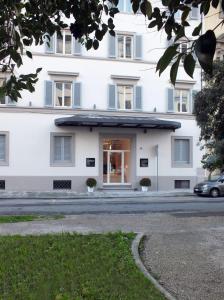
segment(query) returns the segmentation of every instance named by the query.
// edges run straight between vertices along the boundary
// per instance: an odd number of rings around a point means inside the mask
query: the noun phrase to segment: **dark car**
[[[198,195],[207,195],[212,197],[216,197],[224,195],[224,175],[220,175],[222,176],[218,176],[211,179],[197,184],[194,188],[194,193]]]

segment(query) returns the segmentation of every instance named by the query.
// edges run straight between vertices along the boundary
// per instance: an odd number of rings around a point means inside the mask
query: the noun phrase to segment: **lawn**
[[[82,300],[86,299],[93,300],[145,300],[149,299],[160,300],[165,299],[143,275],[135,265],[131,252],[131,243],[135,234],[112,233],[104,235],[93,235],[64,234],[56,235],[26,236],[4,236],[0,237],[0,299],[9,300],[9,299],[24,300]]]
[[[25,222],[37,220],[41,220],[58,219],[65,217],[62,215],[48,216],[30,215],[3,215],[1,216],[0,217],[0,224],[3,223],[10,223]]]

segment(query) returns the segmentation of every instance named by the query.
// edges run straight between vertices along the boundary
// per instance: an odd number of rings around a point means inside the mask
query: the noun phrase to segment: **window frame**
[[[9,132],[5,131],[0,131],[0,135],[4,135],[5,137],[5,158],[4,160],[0,160],[0,166],[9,166]]]
[[[128,84],[122,83],[124,84],[118,83],[116,85],[116,107],[118,111],[133,111],[134,109],[134,85]],[[124,89],[124,91],[126,91],[125,87],[131,87],[132,89],[132,95],[131,108],[129,109],[123,108],[119,108],[118,101],[119,101],[118,92],[118,87],[123,87]],[[126,98],[125,97],[124,105],[125,107],[126,102]],[[126,92],[124,92],[124,95],[126,95]]]
[[[171,167],[174,168],[192,168],[193,166],[193,137],[191,136],[172,136],[171,139]],[[189,163],[181,162],[179,162],[175,160],[175,141],[177,140],[188,140],[189,142]]]
[[[116,36],[116,58],[122,60],[133,60],[134,58],[134,35],[130,34],[121,33],[117,33]],[[131,57],[126,57],[126,40],[127,38],[131,38]],[[123,37],[123,52],[124,56],[122,57],[119,56],[119,43],[118,41],[119,37]]]
[[[73,98],[73,82],[71,81],[66,81],[62,80],[58,79],[60,80],[55,80],[53,81],[54,85],[53,91],[54,105],[55,108],[70,109],[72,108]],[[64,95],[65,97],[65,91],[64,93],[65,89],[65,84],[70,84],[71,86],[71,102],[70,106],[65,106],[64,104],[65,100]],[[62,85],[62,101],[63,105],[59,106],[61,105],[56,105],[56,85],[57,83],[61,83]]]
[[[62,54],[61,52],[57,52],[57,45],[58,35],[56,32],[55,37],[55,54],[61,55],[72,56],[73,42],[72,34],[70,33],[68,32],[70,31],[65,30],[63,31],[62,32]],[[69,34],[71,37],[71,53],[65,53],[65,38],[66,34]]]
[[[73,167],[75,164],[75,137],[74,133],[63,133],[51,132],[50,135],[50,166],[55,167]],[[55,161],[54,156],[55,158],[55,137],[71,137],[71,160],[69,161]]]
[[[174,89],[173,97],[173,101],[174,113],[183,114],[189,114],[190,112],[190,108],[191,94],[191,90],[186,88],[187,89],[182,88],[178,88],[178,87]],[[186,112],[182,111],[182,103],[183,105],[182,98],[183,100],[182,93],[183,91],[187,91],[188,95],[187,100],[187,110]],[[175,107],[175,100],[176,96],[175,95],[176,91],[180,91],[180,111],[176,110]]]

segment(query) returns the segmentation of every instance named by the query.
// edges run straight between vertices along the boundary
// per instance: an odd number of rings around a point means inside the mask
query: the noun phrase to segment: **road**
[[[0,199],[0,215],[9,214],[63,214],[67,215],[78,214],[132,214],[161,213],[171,214],[183,216],[209,215],[224,215],[224,198],[200,198],[192,196],[187,197],[174,197],[160,198],[155,197],[150,199],[146,198],[131,199],[127,198],[115,199],[81,199],[77,200],[67,199],[66,200],[58,199],[5,199]]]

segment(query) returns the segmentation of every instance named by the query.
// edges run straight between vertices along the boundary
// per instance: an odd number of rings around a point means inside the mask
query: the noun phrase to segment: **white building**
[[[198,143],[199,132],[192,112],[194,91],[200,89],[200,67],[196,67],[194,80],[187,76],[181,65],[175,89],[170,83],[168,70],[160,77],[155,72],[156,63],[167,45],[166,35],[146,29],[144,16],[130,14],[124,0],[123,13],[118,14],[115,18],[116,37],[106,36],[97,50],[88,51],[74,40],[68,32],[64,32],[63,39],[54,36],[49,47],[45,45],[32,48],[33,60],[24,57],[24,64],[18,71],[27,73],[34,72],[36,68],[43,67],[34,93],[23,92],[22,99],[17,103],[8,103],[7,98],[1,99],[0,112],[0,187],[7,190],[48,191],[59,188],[70,188],[75,191],[84,191],[86,178],[91,177],[97,178],[97,188],[115,187],[123,187],[138,188],[141,177],[149,177],[152,181],[152,190],[170,190],[193,187],[203,174],[200,163],[201,155]],[[194,13],[191,21],[195,26],[199,21]]]

